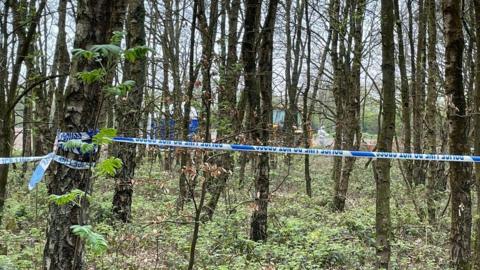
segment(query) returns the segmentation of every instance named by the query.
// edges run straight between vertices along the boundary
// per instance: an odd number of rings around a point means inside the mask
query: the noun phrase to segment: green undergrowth
[[[331,160],[327,158],[312,158],[313,198],[307,197],[304,192],[303,169],[303,157],[295,157],[289,174],[282,156],[277,156],[270,187],[272,193],[269,208],[268,242],[256,243],[248,239],[250,216],[253,210],[252,197],[253,181],[250,164],[247,168],[247,177],[241,186],[236,171],[230,179],[226,190],[221,197],[213,220],[202,224],[196,251],[196,269],[373,269],[375,260],[375,184],[371,167],[364,168],[366,160],[359,160],[352,175],[345,212],[339,213],[333,212],[330,205],[333,189],[331,177]],[[171,172],[164,172],[159,161],[144,160],[136,174],[133,207],[133,221],[128,224],[120,224],[112,221],[111,208],[114,180],[101,178],[96,180],[91,198],[90,223],[94,231],[104,236],[108,244],[107,252],[100,255],[88,249],[87,260],[91,269],[185,269],[188,265],[194,213],[192,201],[188,202],[184,210],[177,213],[176,208],[178,177],[178,168]],[[435,226],[429,226],[427,222],[419,220],[412,203],[412,198],[416,199],[421,208],[425,205],[424,189],[420,186],[409,192],[395,164],[393,164],[391,209],[392,221],[392,269],[447,269],[448,253],[448,209]],[[28,192],[26,185],[30,172],[22,177],[17,169],[10,175],[9,194],[4,221],[0,230],[0,269],[41,269],[48,207],[48,196],[43,182],[36,191]],[[439,213],[444,207],[448,198],[448,194],[441,194]]]

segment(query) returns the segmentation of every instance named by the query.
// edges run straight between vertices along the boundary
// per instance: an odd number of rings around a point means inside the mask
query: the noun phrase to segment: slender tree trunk
[[[362,0],[352,2],[352,13],[350,17],[353,32],[354,46],[352,66],[350,69],[350,74],[346,91],[346,98],[344,114],[344,123],[345,127],[344,134],[344,141],[342,144],[342,149],[347,150],[358,150],[360,145],[361,139],[360,116],[360,72],[363,43],[362,36],[363,21],[365,8],[365,2]],[[349,180],[355,162],[355,158],[345,158],[341,168],[341,172],[340,177],[335,186],[334,207],[337,211],[343,211],[345,206],[345,202],[348,188]]]
[[[413,131],[413,145],[415,153],[423,153],[423,126],[425,106],[425,62],[426,18],[425,5],[424,0],[419,0],[419,23],[417,51],[416,67],[415,86],[413,90],[413,124],[416,128]],[[417,185],[425,183],[425,169],[424,171],[425,162],[415,160],[413,167],[413,173],[414,183]]]
[[[22,129],[22,156],[26,157],[27,156],[32,156],[32,144],[31,140],[32,136],[31,132],[32,126],[32,104],[31,97],[27,95],[24,99],[23,122]],[[27,172],[28,168],[28,163],[24,163],[22,166],[22,173],[24,174]],[[27,74],[27,78],[29,77]]]
[[[292,87],[291,71],[292,61],[292,38],[295,38],[292,34],[291,27],[292,22],[291,21],[292,11],[291,13],[292,4],[292,0],[285,0],[285,34],[286,38],[285,45],[285,101],[286,105],[284,124],[283,129],[284,133],[280,132],[283,136],[284,141],[287,146],[293,146],[293,136],[294,138],[293,129],[294,122],[293,118],[295,114],[296,96],[296,89]],[[287,155],[285,159],[288,166],[290,166],[291,155]]]
[[[163,61],[163,70],[162,93],[162,104],[164,112],[160,112],[159,126],[160,130],[159,132],[161,139],[169,139],[170,129],[170,125],[171,115],[169,109],[170,92],[169,85],[169,74],[170,66],[169,61]],[[169,148],[165,148],[164,163],[164,170],[169,172],[172,168],[172,161],[173,163],[172,154]],[[167,32],[165,31],[162,36],[163,42],[162,49],[164,56],[168,56],[167,40],[168,40]]]
[[[256,78],[257,70],[256,66],[257,46],[256,40],[257,40],[259,25],[259,16],[261,8],[261,2],[250,0],[245,1],[245,10],[244,25],[245,31],[242,44],[242,59],[244,70],[245,91],[248,104],[247,127],[250,132],[251,140],[254,142],[260,139],[260,132],[255,125],[259,123],[259,115],[257,114],[260,106],[260,98],[259,89]],[[250,237],[256,240],[262,239],[266,239],[266,224],[257,222],[260,218],[256,217],[255,224],[252,223],[251,228]],[[252,231],[255,230],[255,238],[253,238]],[[264,216],[262,221],[266,221],[266,216]],[[258,195],[254,198],[258,200]]]
[[[203,141],[207,142],[211,141],[210,127],[211,113],[211,106],[213,99],[211,84],[211,69],[213,61],[214,46],[214,42],[216,38],[216,32],[218,21],[218,0],[211,1],[210,4],[209,21],[207,18],[204,0],[199,0],[198,18],[199,24],[201,31],[200,31],[202,38],[202,77],[203,93],[202,98],[203,108],[201,129],[204,133]],[[213,215],[217,202],[223,188],[226,175],[222,175],[218,177],[208,176],[206,181],[207,181],[208,190],[210,191],[212,200],[210,200],[205,209],[206,216],[201,218],[210,219]],[[208,160],[208,156],[204,156],[204,161]],[[212,161],[218,165],[221,166],[216,160]]]
[[[395,72],[394,49],[394,24],[395,18],[393,12],[394,9],[393,0],[381,0],[381,24],[382,46],[382,71],[383,115],[377,144],[378,146],[378,151],[390,152],[392,148],[393,137],[395,132],[395,115],[396,111],[395,98]],[[391,228],[390,205],[390,160],[386,159],[382,159],[374,162],[374,173],[376,185],[376,240],[377,268],[384,269],[388,269],[390,261],[390,238]]]
[[[412,136],[413,114],[413,97],[415,89],[416,67],[415,63],[416,63],[415,45],[413,23],[413,16],[412,4],[413,0],[407,0],[408,22],[408,27],[407,31],[409,52],[410,60],[410,68],[411,72],[408,93],[409,94],[402,99],[402,111],[406,117],[408,109],[408,116],[410,116],[410,125],[405,127],[407,128],[404,130],[405,142],[404,148],[407,153],[412,151]],[[405,174],[407,181],[410,185],[414,185],[413,166],[413,161],[406,161]],[[409,105],[404,101],[408,99]]]
[[[343,104],[340,92],[344,89],[341,86],[341,61],[339,60],[338,49],[339,41],[344,42],[339,34],[338,24],[340,9],[340,4],[338,0],[331,0],[330,9],[330,23],[332,30],[332,40],[331,57],[332,67],[334,71],[334,76],[332,89],[335,101],[335,126],[334,145],[334,149],[341,149],[342,145],[343,123]],[[332,177],[335,183],[333,209],[339,209],[338,204],[335,199],[338,192],[341,177],[342,157],[334,157],[333,160]]]
[[[240,0],[235,0],[231,1],[227,0],[226,7],[228,14],[228,28],[229,30],[227,39],[228,43],[228,49],[226,57],[225,76],[225,84],[220,87],[219,100],[219,122],[222,124],[218,127],[217,136],[217,141],[220,140],[225,143],[231,142],[231,139],[223,140],[223,136],[229,138],[237,129],[237,125],[242,125],[236,121],[237,117],[236,106],[236,89],[238,82],[237,78],[239,73],[236,68],[237,60],[237,51],[236,47],[238,42],[237,26],[237,22],[240,6]],[[234,162],[232,154],[227,152],[215,159],[216,165],[224,169],[220,175],[215,179],[212,187],[210,187],[211,191],[211,196],[205,208],[206,219],[211,220],[222,191],[225,189],[226,183],[233,169]]]
[[[462,62],[464,43],[462,28],[462,11],[461,2],[452,0],[443,0],[443,10],[445,33],[445,90],[447,105],[447,115],[449,123],[449,149],[451,154],[458,154],[462,155],[468,153],[468,143],[466,131],[467,124],[465,99],[463,83]],[[451,162],[449,172],[451,191],[451,257],[452,267],[456,269],[470,269],[470,261],[471,253],[470,244],[472,219],[471,210],[470,177],[467,164],[455,162]]]
[[[189,132],[191,101],[193,97],[193,90],[196,79],[199,70],[194,68],[195,42],[195,31],[197,26],[198,6],[198,2],[203,0],[195,0],[193,7],[193,16],[191,28],[190,41],[189,64],[189,82],[186,94],[182,122],[182,137],[184,141],[188,140]],[[193,192],[193,183],[187,184],[188,179],[185,171],[190,164],[190,155],[187,151],[183,151],[181,155],[181,165],[182,171],[179,180],[179,195],[177,201],[177,210],[183,209],[184,203],[187,198],[189,191]],[[187,186],[189,186],[191,190],[187,190]]]
[[[402,124],[403,146],[403,152],[407,153],[411,153],[411,112],[410,91],[407,74],[406,64],[404,43],[403,30],[399,7],[398,0],[394,0],[396,23],[396,27],[398,39],[398,64],[400,72],[401,88],[401,105]],[[408,186],[412,184],[412,162],[408,160],[403,161],[404,169],[407,182]]]
[[[53,95],[49,95],[49,88],[47,87],[47,83],[42,83],[33,89],[34,101],[35,108],[33,114],[36,124],[34,140],[34,149],[35,155],[43,155],[48,153],[53,147],[53,137],[55,133],[50,127],[51,127],[49,122]],[[34,68],[38,73],[38,77],[43,78],[47,77],[47,63],[45,57],[40,57],[48,55],[47,48],[46,49],[47,42],[46,19],[43,19],[43,28],[37,39],[37,44],[33,45],[33,52],[37,51],[41,56],[28,59],[33,61]],[[46,18],[46,12],[44,11],[42,15]],[[34,0],[30,3],[33,5]]]
[[[296,131],[298,128],[298,117],[299,113],[298,104],[299,80],[303,63],[301,60],[304,54],[304,48],[302,40],[303,18],[305,5],[304,1],[296,1],[296,7],[294,12],[291,11],[292,1],[290,0],[286,2],[286,33],[287,38],[286,51],[286,79],[287,107],[285,117],[284,128],[286,141],[286,145],[293,146],[298,144],[298,139],[296,135]],[[290,13],[295,14],[294,27],[294,33],[292,33],[290,25],[292,25]],[[287,163],[290,167],[291,156],[287,154]]]
[[[33,84],[36,79],[41,76],[38,71],[38,66],[35,65],[36,59],[29,57],[25,61],[27,72],[26,80],[27,78],[26,87],[33,87],[32,92],[28,93],[24,99],[23,130],[23,150],[22,152],[23,156],[31,156],[34,152],[32,145],[32,133],[36,133],[33,128],[34,124],[33,111],[35,97],[34,93],[36,89],[41,86],[34,86]],[[20,27],[21,19],[27,16],[27,7],[22,7],[17,6],[13,12],[16,19],[15,26],[19,28],[17,36],[21,42],[25,42],[25,31]],[[28,163],[23,163],[23,173],[25,173],[28,167]],[[30,2],[30,9],[35,9],[35,1]],[[31,53],[35,54],[35,47],[33,43],[30,49]],[[26,4],[26,2],[20,3],[20,5]]]
[[[211,104],[213,100],[211,85],[211,69],[213,61],[214,45],[216,38],[216,33],[218,18],[218,0],[210,0],[209,21],[207,18],[205,4],[205,0],[199,0],[198,18],[199,24],[201,31],[200,31],[202,38],[202,66],[201,70],[202,74],[202,82],[203,90],[202,101],[203,105],[201,126],[203,126],[204,137],[204,141],[207,142],[211,141],[210,127],[211,109]]]
[[[474,0],[475,20],[476,53],[475,56],[475,90],[473,94],[474,112],[473,120],[474,140],[474,154],[478,156],[480,153],[480,0]],[[480,218],[476,218],[474,226],[475,230],[474,248],[473,269],[480,270]],[[477,201],[476,216],[480,216],[480,163],[475,163],[475,178]]]
[[[427,150],[430,154],[434,154],[437,152],[436,135],[437,123],[436,119],[437,111],[436,107],[437,99],[437,95],[436,78],[437,74],[436,69],[436,45],[437,41],[436,34],[436,11],[435,0],[427,0],[428,30],[428,87],[426,105],[427,110],[426,113],[426,144]],[[435,202],[436,168],[437,162],[429,162],[426,182],[427,202],[427,210],[429,223],[434,224],[436,217],[436,206]]]
[[[117,121],[118,131],[121,136],[130,137],[138,137],[142,114],[141,105],[142,107],[145,83],[146,69],[146,60],[144,59],[136,59],[135,62],[126,62],[124,66],[124,80],[131,80],[135,81],[135,85],[133,89],[127,93],[128,97],[119,99],[117,106]],[[129,222],[131,218],[131,208],[133,192],[133,185],[132,181],[136,166],[136,144],[122,145],[115,149],[115,156],[119,157],[123,163],[122,169],[120,170],[115,179],[115,190],[112,209],[114,217],[123,222]],[[126,43],[128,48],[145,45],[145,9],[143,0],[129,0],[128,5],[127,30]]]
[[[58,31],[56,43],[56,47],[54,57],[54,64],[52,68],[52,75],[56,75],[59,72],[67,72],[70,67],[70,62],[68,50],[66,40],[66,18],[67,0],[59,0],[58,15],[59,13],[58,27]],[[62,129],[63,125],[64,113],[64,93],[67,80],[67,76],[63,76],[58,79],[58,83],[51,85],[55,88],[50,91],[55,91],[55,101],[54,124],[53,126],[54,130]]]
[[[36,10],[31,10],[32,19],[29,24],[25,27],[24,36],[17,46],[16,55],[11,71],[11,76],[7,88],[7,83],[8,77],[7,70],[2,74],[3,80],[0,90],[0,157],[10,156],[12,148],[13,139],[12,134],[14,120],[13,117],[13,112],[16,105],[14,102],[17,94],[19,79],[22,65],[28,54],[29,49],[34,40],[36,29],[42,13],[46,5],[46,0],[42,0]],[[1,224],[6,197],[9,165],[0,165],[0,222]],[[8,56],[8,41],[6,37],[4,41],[1,59],[6,63]],[[7,32],[7,26],[9,3],[5,3],[6,10],[3,25],[4,34]],[[15,27],[16,31],[20,31],[20,27]]]
[[[11,116],[5,112],[5,109],[8,104],[8,77],[7,68],[0,68],[0,117],[0,141],[0,156],[4,157],[10,155],[10,145],[8,142],[11,136],[10,129],[9,130]],[[9,165],[0,165],[0,225],[2,222],[4,204],[6,200],[6,193]],[[0,45],[0,63],[7,63],[8,59],[8,36],[3,34],[2,35],[2,39]],[[5,1],[3,9],[4,11],[2,18],[0,18],[1,22],[1,32],[6,34],[9,15],[9,1]]]
[[[309,117],[308,99],[311,86],[311,29],[310,22],[309,5],[308,1],[306,1],[304,10],[306,23],[307,47],[306,62],[307,60],[306,81],[306,85],[305,90],[303,94],[303,110],[302,114],[303,126],[303,143],[306,148],[310,148],[311,144],[311,130],[312,128],[311,123],[311,119]],[[305,179],[306,191],[307,196],[312,197],[312,191],[310,169],[310,164],[309,155],[305,155],[304,160],[304,175]]]
[[[263,145],[268,145],[269,141],[269,136],[272,120],[272,72],[273,44],[274,31],[278,2],[278,0],[270,0],[267,13],[260,37],[261,43],[259,49],[259,68],[258,72],[259,86],[259,90],[261,98],[261,106],[258,111],[260,122],[258,126],[260,135],[259,138]],[[265,241],[267,238],[267,227],[269,192],[269,175],[270,171],[269,164],[269,153],[261,153],[259,158],[258,167],[258,174],[255,180],[255,208],[252,214],[250,232],[250,239],[256,241]]]
[[[324,74],[326,60],[331,42],[332,36],[332,27],[330,27],[326,43],[324,49],[320,58],[320,64],[318,70],[317,76],[314,82],[313,87],[313,91],[310,104],[307,109],[304,106],[304,111],[307,111],[307,117],[305,121],[304,119],[304,124],[307,124],[306,128],[311,129],[312,116],[314,111],[317,95],[320,85],[321,78]],[[305,155],[305,175],[307,195],[312,193],[309,193],[309,189],[311,189],[311,183],[308,182],[311,181],[309,167],[310,164],[309,159],[309,155]],[[310,32],[310,26],[307,22],[307,36]],[[306,146],[308,149],[309,145]]]

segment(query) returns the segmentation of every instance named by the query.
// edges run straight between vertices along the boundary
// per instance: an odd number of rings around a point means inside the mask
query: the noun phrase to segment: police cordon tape
[[[263,152],[283,154],[315,155],[322,156],[344,157],[392,159],[414,160],[437,161],[460,162],[480,163],[480,156],[453,155],[437,154],[396,153],[394,152],[378,152],[358,151],[336,150],[309,148],[276,147],[274,146],[261,146],[238,144],[231,144],[211,143],[168,140],[149,139],[122,137],[115,137],[112,141],[118,142],[171,147],[216,150],[251,152]]]
[[[72,169],[81,170],[85,170],[93,167],[95,163],[91,163],[73,160],[57,155],[56,154],[58,147],[59,140],[62,142],[74,139],[85,140],[89,140],[95,134],[92,132],[87,133],[83,132],[81,133],[75,133],[77,135],[71,136],[73,133],[58,133],[55,139],[54,143],[53,152],[43,156],[27,157],[18,157],[0,158],[0,165],[6,165],[16,163],[22,163],[29,162],[40,161],[40,162],[35,169],[29,182],[29,190],[32,190],[41,180],[44,176],[49,166],[53,160],[60,164],[64,165]]]
[[[418,160],[431,161],[456,162],[480,163],[480,156],[433,154],[404,153],[337,150],[309,148],[300,148],[269,146],[262,146],[238,144],[227,144],[169,140],[122,137],[113,137],[112,142],[152,145],[163,147],[182,148],[229,151],[252,152],[262,152],[284,154],[313,155],[321,156],[384,159]],[[71,140],[79,140],[86,141],[91,140],[95,133],[91,131],[89,132],[65,133],[58,133],[54,145],[54,151],[44,156],[30,157],[22,157],[0,158],[0,165],[7,164],[40,161],[33,174],[29,184],[29,190],[33,189],[39,181],[40,182],[51,162],[55,161],[72,169],[83,170],[89,169],[93,167],[94,163],[83,162],[70,159],[56,155],[59,142],[65,142]]]
[[[4,158],[0,158],[0,165],[4,165],[8,164],[19,163],[31,162],[41,160],[47,157],[47,155],[43,156],[27,157],[14,157]]]
[[[53,152],[52,152],[43,159],[40,162],[33,173],[28,185],[29,190],[32,190],[41,180],[44,176],[52,160],[56,161],[58,163],[68,167],[72,169],[81,170],[91,169],[95,165],[92,163],[90,163],[73,160],[57,155]]]
[[[29,182],[29,188],[30,190],[34,188],[38,182],[40,182],[50,164],[53,160],[60,164],[64,165],[72,169],[81,170],[85,170],[93,167],[95,165],[92,163],[84,162],[73,160],[57,155],[53,152],[43,156],[29,157],[18,157],[4,158],[0,158],[0,165],[4,165],[16,163],[22,163],[29,162],[40,161],[32,175],[32,176]]]

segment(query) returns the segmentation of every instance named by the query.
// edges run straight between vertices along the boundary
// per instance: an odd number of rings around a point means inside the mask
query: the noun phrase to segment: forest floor
[[[196,251],[196,269],[373,269],[375,258],[375,184],[371,167],[365,168],[366,159],[358,160],[351,179],[345,213],[332,212],[329,203],[332,199],[331,158],[312,157],[313,198],[307,197],[304,192],[303,167],[303,157],[295,156],[288,178],[283,156],[277,156],[277,168],[272,170],[271,191],[276,190],[272,195],[269,207],[269,239],[265,244],[248,240],[250,215],[252,211],[251,199],[253,178],[250,165],[247,169],[245,184],[241,188],[236,172],[229,180],[227,190],[221,198],[213,220],[200,226],[200,236]],[[133,221],[128,225],[113,223],[111,217],[111,205],[114,183],[112,179],[96,179],[92,196],[90,216],[94,230],[106,236],[109,246],[107,253],[97,257],[88,251],[87,259],[90,269],[185,269],[187,265],[193,228],[193,203],[188,203],[184,211],[177,213],[175,209],[178,180],[178,172],[165,172],[158,161],[144,161],[137,172],[133,202]],[[393,167],[391,208],[392,224],[392,269],[447,269],[449,254],[449,210],[447,209],[434,227],[419,219],[413,206],[412,199],[416,200],[420,208],[425,206],[424,188],[420,186],[409,192],[395,162]],[[9,197],[3,224],[0,228],[0,269],[41,269],[48,207],[48,202],[45,184],[41,183],[36,191],[28,192],[26,183],[28,176],[21,178],[19,171],[12,171],[9,184]],[[448,200],[448,192],[439,195],[438,212],[442,212]]]

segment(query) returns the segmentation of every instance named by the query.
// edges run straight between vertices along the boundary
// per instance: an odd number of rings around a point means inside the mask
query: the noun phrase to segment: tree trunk
[[[182,140],[188,141],[189,131],[191,101],[193,97],[193,90],[196,79],[199,70],[194,68],[195,42],[195,32],[197,25],[198,2],[203,0],[195,0],[193,7],[193,14],[190,37],[189,68],[189,82],[185,98],[185,102],[184,106],[182,122]],[[189,192],[193,192],[193,183],[189,184],[185,170],[190,166],[191,160],[190,153],[187,151],[182,151],[181,158],[181,174],[179,180],[179,194],[177,200],[177,210],[183,209],[184,203],[187,198]]]
[[[474,108],[473,112],[475,113],[473,117],[474,143],[474,154],[478,156],[480,153],[480,0],[474,0],[475,20],[476,53],[475,56],[475,91],[473,97]],[[473,269],[480,270],[480,218],[475,218],[475,231],[474,248]],[[477,201],[476,216],[480,216],[480,163],[475,163],[475,178]]]
[[[88,223],[88,200],[83,199],[80,206],[71,204],[61,206],[51,203],[49,207],[47,233],[47,239],[44,250],[44,269],[86,269],[84,255],[85,251],[83,241],[71,232],[71,225],[83,225]],[[101,110],[102,90],[105,85],[101,82],[85,84],[77,78],[77,72],[99,68],[101,63],[95,62],[88,62],[83,59],[75,59],[70,70],[70,79],[65,98],[66,108],[64,123],[66,132],[74,132],[85,131],[97,128],[97,115]],[[111,0],[79,0],[77,6],[77,28],[75,36],[74,47],[84,49],[96,44],[105,44],[109,42],[113,27],[116,23],[111,21],[114,13],[121,13],[125,11],[115,9],[119,3]],[[92,185],[91,172],[70,169],[63,166],[57,165],[53,178],[47,183],[48,193],[60,195],[67,193],[74,189],[80,189],[88,194],[92,194]],[[65,152],[60,154],[73,159],[88,161],[85,156],[78,156],[72,153]]]
[[[270,0],[266,17],[265,22],[260,35],[259,60],[259,68],[258,72],[259,86],[259,90],[261,98],[261,108],[259,105],[257,112],[259,116],[258,130],[260,142],[264,145],[269,145],[269,133],[271,128],[272,118],[272,68],[273,46],[273,38],[278,2],[278,0]],[[270,171],[269,164],[269,153],[261,153],[259,158],[258,167],[258,174],[255,180],[255,207],[251,217],[250,239],[256,241],[265,241],[267,238],[267,227],[269,192],[269,175]]]
[[[169,139],[170,129],[170,125],[171,115],[169,111],[170,92],[169,85],[169,74],[170,66],[169,61],[163,61],[163,70],[162,93],[162,103],[163,109],[165,113],[160,112],[160,116],[158,121],[160,138],[163,139]],[[172,152],[169,148],[165,148],[164,161],[164,170],[169,172],[172,168],[172,163],[173,161],[172,156]],[[169,51],[167,45],[168,36],[166,30],[162,36],[162,51],[164,56],[168,56]]]
[[[238,42],[237,26],[237,22],[240,6],[240,0],[234,0],[231,2],[227,0],[226,7],[228,14],[228,28],[229,30],[227,38],[228,44],[228,50],[226,54],[225,77],[225,84],[220,87],[218,100],[219,108],[219,120],[220,124],[217,133],[217,141],[221,140],[224,143],[229,143],[233,140],[227,138],[236,133],[237,125],[242,125],[236,121],[236,90],[238,82],[237,78],[239,73],[236,68],[237,60],[237,51],[236,47]],[[217,157],[214,161],[218,166],[225,170],[217,177],[209,188],[211,191],[211,196],[205,207],[206,219],[211,220],[221,194],[225,188],[228,179],[233,169],[234,162],[232,154],[227,152]],[[227,136],[226,140],[222,139]]]
[[[16,103],[15,97],[17,96],[18,84],[22,65],[27,56],[30,46],[33,42],[39,20],[46,5],[46,0],[42,0],[36,10],[30,10],[32,19],[29,24],[25,26],[24,35],[17,46],[16,55],[11,72],[10,82],[7,84],[8,77],[7,70],[1,75],[0,96],[0,156],[5,157],[11,154],[13,140],[12,133],[14,120],[13,113]],[[0,222],[1,224],[6,196],[9,165],[0,165]],[[1,60],[6,63],[8,56],[8,41],[5,37],[2,47]],[[2,32],[7,33],[7,27],[9,3],[5,3],[5,12]],[[15,27],[16,31],[21,31],[23,28]],[[20,23],[21,17],[14,20]],[[16,8],[12,6],[12,9]]]
[[[332,89],[335,101],[335,126],[334,145],[334,149],[341,149],[342,145],[343,123],[343,104],[340,92],[344,89],[341,85],[341,61],[339,60],[338,49],[339,40],[343,43],[343,39],[340,37],[338,27],[337,27],[340,10],[340,4],[338,0],[332,0],[330,6],[330,23],[332,30],[332,40],[331,59],[334,76]],[[341,175],[342,159],[341,157],[334,157],[333,160],[332,177],[335,185],[334,190],[334,196],[333,209],[338,209],[341,207],[338,202],[336,195],[338,192]]]
[[[256,59],[258,47],[256,42],[258,34],[259,24],[259,16],[261,8],[261,2],[253,0],[247,0],[245,4],[244,31],[242,46],[242,59],[244,70],[245,92],[248,106],[247,119],[247,127],[250,132],[251,140],[254,142],[260,140],[260,135],[259,131],[255,125],[259,123],[259,115],[256,114],[260,106],[260,96],[256,78],[257,69],[256,66]],[[255,239],[266,239],[266,229],[260,227],[260,224],[255,223]],[[251,228],[250,236],[252,239],[253,222]],[[246,155],[242,162],[246,163]]]
[[[342,145],[342,150],[358,150],[360,145],[361,139],[360,116],[360,71],[363,45],[362,35],[363,21],[365,10],[365,2],[362,0],[352,2],[350,21],[353,33],[354,45],[352,67],[347,68],[350,74],[347,87],[345,92],[344,117],[343,122],[345,127]],[[355,162],[355,158],[345,158],[341,168],[340,176],[335,186],[334,205],[335,210],[340,211],[344,210],[349,180]]]
[[[58,30],[55,53],[54,56],[54,65],[52,68],[52,75],[55,75],[59,72],[67,72],[70,67],[70,62],[68,50],[66,40],[66,18],[67,0],[59,0],[59,4],[58,11],[59,15],[58,26]],[[54,125],[53,124],[54,130],[62,129],[63,125],[64,113],[64,93],[67,80],[67,76],[63,76],[58,79],[57,85],[53,85],[55,88],[55,102]]]
[[[411,153],[411,120],[410,91],[407,74],[405,54],[403,31],[402,23],[400,15],[400,11],[399,7],[398,0],[394,0],[396,22],[396,26],[398,38],[398,64],[400,72],[401,86],[401,105],[402,124],[403,146],[403,152],[407,153]],[[408,186],[412,184],[412,160],[405,160],[403,163],[405,169],[404,169],[407,182]]]
[[[203,91],[202,99],[203,107],[200,126],[200,130],[204,132],[204,142],[211,142],[210,126],[211,110],[211,104],[213,100],[211,85],[211,69],[213,61],[214,45],[216,38],[216,33],[218,17],[218,0],[210,0],[209,20],[207,22],[207,17],[205,7],[205,0],[200,0],[198,7],[198,20],[200,28],[200,32],[202,37],[202,66],[201,70],[202,74],[202,81]]]
[[[298,129],[298,116],[299,112],[298,105],[299,80],[303,62],[301,59],[304,54],[304,48],[301,35],[302,34],[303,24],[302,26],[305,5],[304,1],[296,1],[294,28],[295,33],[291,33],[291,29],[290,25],[292,24],[290,17],[292,1],[288,0],[286,4],[286,26],[287,45],[286,50],[286,78],[287,106],[285,117],[284,127],[286,142],[286,146],[294,146],[298,144],[295,134],[296,129]],[[287,164],[290,166],[291,155],[287,155]]]
[[[392,150],[392,144],[395,131],[395,115],[396,111],[395,98],[395,72],[394,49],[394,39],[393,34],[395,18],[393,12],[394,8],[393,4],[393,0],[381,0],[381,25],[382,47],[382,84],[383,102],[382,107],[383,115],[377,144],[378,146],[378,151],[389,152]],[[376,242],[377,268],[388,269],[390,260],[390,237],[391,229],[390,206],[390,160],[386,159],[382,159],[374,162],[374,173],[376,185]]]
[[[433,154],[437,153],[436,134],[437,124],[436,117],[437,111],[436,107],[437,99],[436,76],[437,76],[436,67],[436,45],[437,41],[436,34],[436,11],[435,0],[427,0],[428,30],[428,85],[426,105],[427,110],[426,113],[426,146],[428,153]],[[434,224],[436,217],[436,213],[435,193],[437,162],[429,162],[426,183],[427,206],[428,220],[430,224]]]
[[[145,83],[146,67],[146,60],[137,58],[135,62],[125,62],[124,69],[124,80],[131,80],[135,81],[135,85],[133,89],[128,92],[126,98],[120,98],[118,102],[116,111],[117,115],[116,120],[117,120],[118,132],[121,136],[130,137],[138,137],[142,114],[141,105],[142,107]],[[123,164],[122,168],[117,175],[115,181],[115,190],[112,209],[114,217],[123,222],[129,222],[131,218],[131,209],[133,190],[133,185],[132,181],[136,166],[136,144],[117,145],[114,155],[118,157],[122,160]],[[129,0],[128,6],[127,29],[126,43],[128,48],[145,45],[145,9],[143,0]]]
[[[412,151],[412,135],[413,113],[413,97],[415,89],[416,68],[415,53],[415,46],[413,23],[413,15],[412,4],[413,0],[407,0],[408,20],[408,28],[407,32],[408,40],[408,45],[410,53],[410,66],[411,72],[408,95],[402,99],[402,113],[407,114],[406,110],[408,110],[408,114],[410,117],[410,127],[406,126],[406,130],[404,130],[405,142],[404,148],[407,153]],[[405,175],[408,183],[412,186],[414,184],[413,175],[413,161],[406,161],[405,165],[406,165]],[[409,105],[404,101],[408,98]]]
[[[32,103],[31,98],[28,94],[24,99],[23,105],[24,105],[23,115],[22,136],[22,156],[26,157],[28,156],[32,156],[32,140],[31,142],[32,135],[31,130],[32,132]],[[28,163],[24,163],[22,166],[22,172],[23,176],[27,171],[28,169]],[[27,74],[27,78],[29,77]]]
[[[413,145],[415,153],[423,153],[423,126],[425,106],[425,50],[426,22],[425,9],[426,11],[424,0],[419,0],[419,23],[416,66],[415,86],[413,90],[413,126],[417,128],[413,128]],[[424,171],[425,162],[415,159],[413,167],[413,177],[415,185],[424,184],[425,182],[425,169]]]
[[[303,127],[303,143],[305,148],[310,148],[311,144],[311,140],[312,136],[310,136],[312,127],[311,124],[311,118],[309,118],[309,113],[308,102],[309,94],[311,86],[311,28],[310,23],[309,4],[310,3],[306,2],[304,11],[305,13],[306,27],[307,45],[306,43],[307,49],[306,60],[307,64],[306,77],[306,85],[305,90],[303,94],[303,108],[302,115]],[[307,196],[312,197],[311,177],[310,172],[310,164],[309,155],[305,155],[304,160],[304,173],[306,192]]]
[[[468,153],[468,143],[466,131],[467,124],[465,99],[463,83],[462,62],[464,43],[462,28],[462,11],[461,2],[452,0],[443,0],[443,10],[445,33],[445,90],[447,106],[447,115],[449,123],[449,153],[462,155]],[[471,224],[472,220],[471,211],[470,177],[467,164],[455,162],[451,162],[449,172],[451,191],[451,257],[452,267],[456,269],[470,269],[470,251]]]

